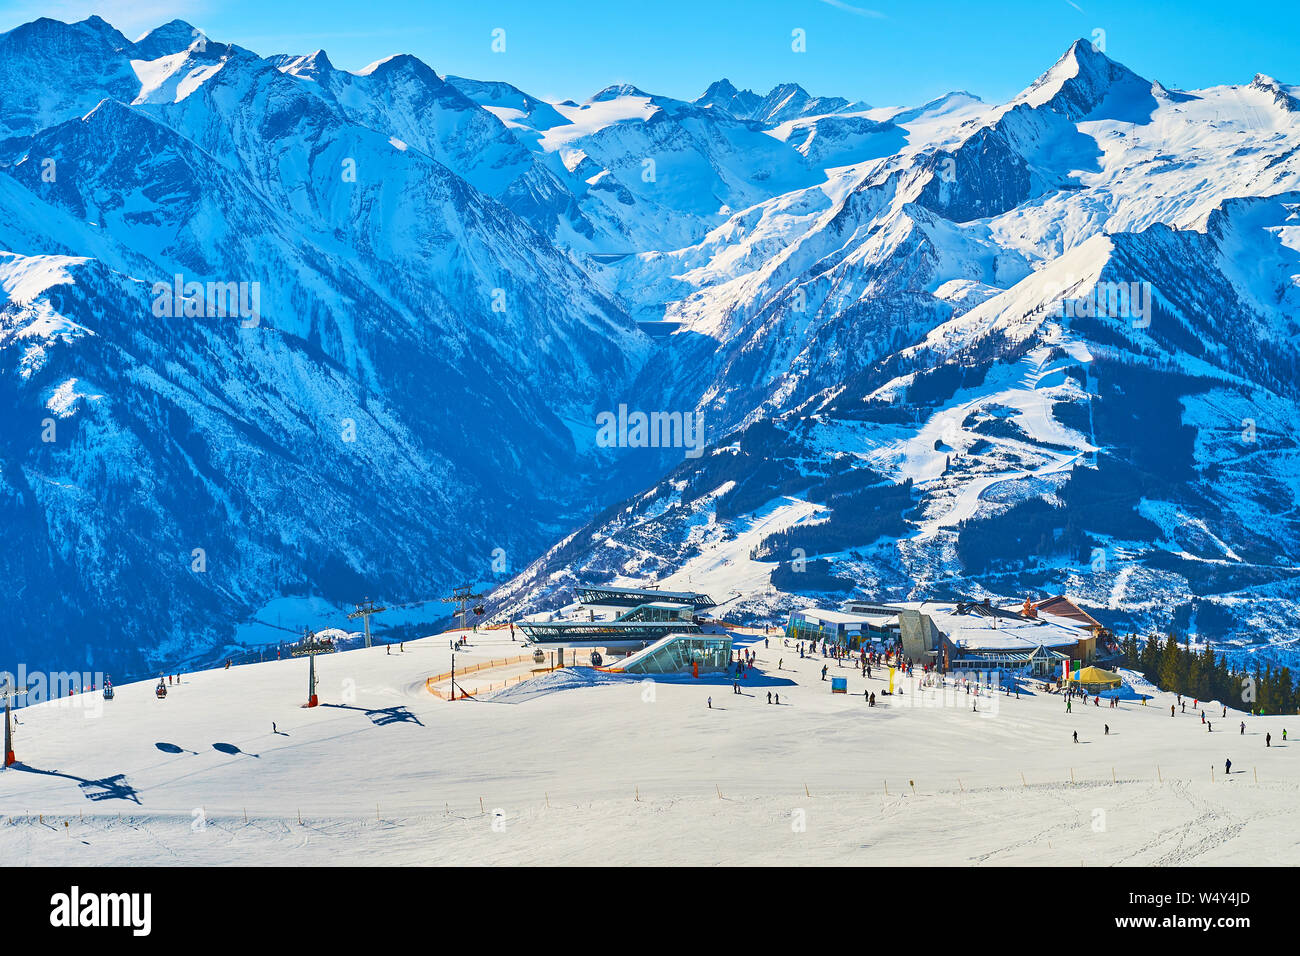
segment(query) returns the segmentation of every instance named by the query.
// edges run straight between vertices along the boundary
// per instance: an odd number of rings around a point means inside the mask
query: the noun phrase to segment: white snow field
[[[195,673],[158,701],[149,682],[117,686],[116,699],[97,708],[51,702],[17,711],[17,766],[0,771],[0,855],[8,865],[229,864],[855,864],[1259,865],[1300,863],[1300,744],[1281,741],[1283,727],[1300,733],[1300,718],[1253,717],[1207,705],[1212,733],[1192,710],[1170,717],[1171,694],[1113,709],[1076,703],[1069,715],[1057,695],[980,698],[978,714],[963,692],[942,706],[880,695],[887,682],[829,662],[831,676],[847,676],[850,696],[832,695],[819,657],[803,660],[778,637],[767,650],[756,640],[761,672],[736,696],[726,679],[645,681],[581,668],[533,678],[480,700],[442,701],[425,691],[425,679],[449,669],[449,637],[441,634],[386,652],[382,646],[317,657],[321,707],[305,710],[308,662],[294,659]],[[525,648],[496,632],[470,636],[474,649],[457,657],[458,666],[519,655]],[[466,679],[470,688],[492,680],[488,669]],[[877,691],[878,707],[863,703],[863,687]],[[767,704],[767,691],[780,694],[781,706]]]

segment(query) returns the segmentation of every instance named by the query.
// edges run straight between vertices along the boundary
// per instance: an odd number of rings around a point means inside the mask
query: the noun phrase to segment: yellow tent
[[[1121,685],[1122,681],[1120,675],[1091,666],[1080,669],[1075,672],[1071,679],[1071,683],[1089,689],[1115,689]]]

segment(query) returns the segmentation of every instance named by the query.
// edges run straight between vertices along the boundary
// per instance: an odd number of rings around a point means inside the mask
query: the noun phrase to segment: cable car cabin
[[[162,699],[167,696],[167,689],[166,685],[160,682],[157,686],[155,691],[157,698]]]

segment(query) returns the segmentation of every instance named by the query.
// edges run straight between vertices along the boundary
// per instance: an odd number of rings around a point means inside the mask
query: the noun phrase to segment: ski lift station
[[[707,594],[607,586],[580,586],[575,590],[580,602],[555,613],[534,616],[517,624],[534,644],[564,647],[595,647],[624,651],[628,656],[609,669],[629,673],[704,672],[725,669],[731,658],[731,636],[726,633],[706,633],[699,616],[702,610],[717,606]]]
[[[929,601],[882,604],[865,601],[849,601],[843,610],[807,608],[791,612],[786,629],[787,638],[831,643],[856,650],[865,645],[890,647],[901,644],[903,656],[917,663],[934,664],[943,670],[1024,671],[1041,677],[1062,674],[1071,661],[1090,662],[1096,657],[1099,624],[1061,595],[1035,605],[1031,600],[1014,609],[996,607],[990,602],[945,602]]]
[[[730,665],[732,652],[732,641],[729,634],[703,634],[671,634],[614,664],[608,669],[615,672],[634,674],[669,674],[691,672],[696,674],[723,671]]]

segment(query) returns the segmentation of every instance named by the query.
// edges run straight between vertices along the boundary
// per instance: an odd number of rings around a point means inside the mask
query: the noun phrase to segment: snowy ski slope
[[[424,678],[449,667],[449,634],[386,650],[379,647],[317,658],[321,707],[304,710],[308,662],[296,659],[191,674],[159,701],[148,683],[121,686],[101,711],[60,703],[22,709],[15,743],[21,765],[0,772],[0,856],[22,864],[758,864],[1286,864],[1298,863],[1300,756],[1279,739],[1288,717],[1255,718],[1210,707],[1211,734],[1191,712],[1170,718],[1170,695],[1113,710],[1076,704],[1067,715],[1058,696],[980,698],[978,714],[965,694],[954,694],[948,706],[889,706],[880,672],[869,681],[830,662],[831,675],[848,675],[849,696],[832,696],[820,678],[821,657],[800,660],[793,648],[756,646],[761,672],[736,696],[727,681],[647,681],[578,670],[533,679],[483,700],[444,702],[423,691]],[[472,633],[473,650],[457,656],[458,665],[518,655],[521,645]],[[878,707],[863,704],[863,688],[877,692]],[[767,691],[780,694],[781,707],[766,704]]]

